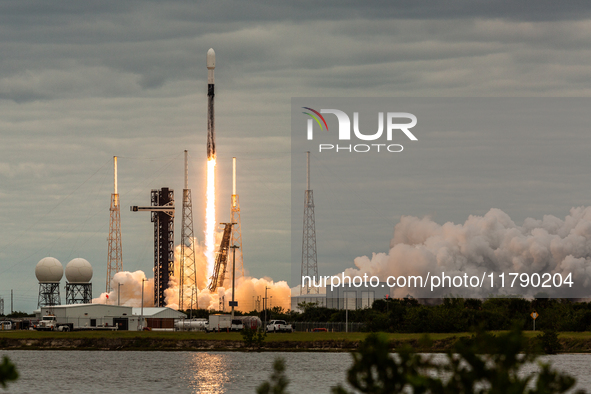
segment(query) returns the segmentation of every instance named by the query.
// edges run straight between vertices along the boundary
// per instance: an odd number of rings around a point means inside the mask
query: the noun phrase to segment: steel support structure
[[[121,232],[120,209],[119,196],[117,188],[117,157],[114,157],[114,193],[111,194],[110,215],[109,233],[108,240],[108,257],[107,266],[106,289],[107,294],[111,292],[111,281],[116,273],[122,271],[122,253]]]
[[[46,306],[52,306],[61,305],[60,291],[59,287],[60,283],[58,282],[53,282],[49,283],[39,283],[38,308]]]
[[[192,208],[191,191],[188,187],[188,163],[187,152],[185,149],[185,187],[183,191],[182,220],[181,235],[181,254],[179,272],[179,310],[185,310],[185,288],[188,293],[193,291],[193,288],[197,287],[195,259],[195,253]],[[186,304],[190,304],[193,296],[191,292],[191,301]]]
[[[307,152],[307,189],[305,190],[303,228],[302,249],[302,254],[301,277],[318,278],[317,252],[316,243],[315,220],[313,192],[310,188],[310,152]],[[300,288],[300,294],[319,293],[319,287],[307,286]]]
[[[231,245],[239,246],[236,252],[236,267],[235,272],[238,277],[244,276],[244,267],[242,243],[240,210],[239,197],[236,190],[236,159],[234,156],[233,161],[233,193],[231,197],[231,221],[234,225],[232,227]]]
[[[171,276],[174,276],[174,214],[171,215],[166,212],[152,212],[152,221],[154,224],[154,307],[165,307],[165,297],[164,292],[168,287],[168,283]],[[174,191],[165,187],[160,190],[152,190],[152,206],[165,206],[169,204],[174,204]]]
[[[66,305],[77,304],[87,304],[92,303],[92,283],[66,283]]]
[[[162,307],[166,306],[164,292],[168,287],[170,277],[174,276],[174,190],[167,188],[163,188],[159,190],[155,189],[151,191],[151,206],[145,207],[131,206],[131,211],[151,211],[151,220],[154,224],[154,307]]]
[[[230,246],[231,231],[233,223],[220,223],[221,225],[225,225],[221,243],[215,259],[214,270],[208,289],[212,292],[216,291],[217,287],[222,287],[225,279],[225,275],[227,267],[228,257],[228,250]]]

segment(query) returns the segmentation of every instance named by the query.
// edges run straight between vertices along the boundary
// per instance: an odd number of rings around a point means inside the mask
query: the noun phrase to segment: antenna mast
[[[117,167],[117,156],[114,156],[114,192],[111,196],[109,233],[108,242],[108,258],[107,267],[106,290],[107,293],[111,292],[111,282],[115,274],[122,270],[122,253],[121,232],[120,211],[120,207],[118,190]]]
[[[191,191],[188,187],[188,151],[184,150],[185,164],[185,186],[183,190],[182,220],[181,237],[180,283],[179,288],[179,310],[184,310],[185,296],[185,291],[193,297],[193,288],[197,286],[196,275],[194,240],[192,206]],[[187,301],[187,305],[192,304],[192,299]]]
[[[303,227],[302,256],[301,277],[308,276],[311,278],[317,278],[318,276],[317,256],[316,243],[315,220],[313,196],[313,192],[310,188],[310,153],[308,150],[307,155],[307,188],[305,192]],[[305,288],[301,288],[301,294],[310,294],[311,289],[313,293],[319,293],[319,288],[307,286]]]
[[[241,224],[239,198],[236,189],[236,157],[233,157],[233,193],[231,199],[231,222],[233,223],[232,230],[231,245],[237,245],[239,250],[235,250],[236,257],[235,258],[235,272],[238,277],[244,276],[244,268],[243,255],[241,231]]]

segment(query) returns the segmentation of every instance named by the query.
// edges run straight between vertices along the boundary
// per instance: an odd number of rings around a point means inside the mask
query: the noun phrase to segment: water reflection
[[[195,393],[204,393],[211,394],[226,393],[225,388],[229,381],[228,374],[232,361],[227,354],[194,353],[190,353],[191,358],[187,370],[188,374],[186,378],[189,387]]]
[[[21,376],[16,383],[10,384],[8,392],[12,394],[44,392],[50,386],[54,392],[97,394],[126,392],[126,394],[159,392],[180,393],[255,393],[258,386],[270,376],[274,359],[279,356],[285,359],[290,393],[330,393],[332,387],[346,381],[346,371],[351,365],[351,356],[346,353],[296,353],[280,352],[274,353],[216,352],[158,352],[68,351],[0,351],[0,357],[7,354],[16,365]],[[591,386],[591,354],[562,354],[542,357],[542,361],[550,362],[557,370],[571,374],[577,378],[577,387],[587,389]],[[524,368],[524,373],[537,369],[537,364]],[[434,360],[445,361],[445,355],[433,355]]]

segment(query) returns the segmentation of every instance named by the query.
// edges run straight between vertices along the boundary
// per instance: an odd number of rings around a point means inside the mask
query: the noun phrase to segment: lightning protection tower
[[[117,180],[117,156],[114,156],[114,192],[111,196],[110,215],[110,221],[108,243],[108,254],[106,286],[106,291],[107,293],[111,292],[111,281],[116,273],[122,271],[122,253],[121,234],[120,207]]]
[[[233,157],[233,193],[231,199],[231,222],[233,223],[232,230],[231,245],[237,245],[238,249],[236,252],[235,272],[238,277],[244,276],[244,270],[243,255],[241,231],[241,225],[240,212],[239,197],[236,190],[236,157]]]
[[[305,191],[303,229],[302,256],[301,277],[307,276],[311,278],[318,278],[317,254],[316,243],[315,220],[313,196],[313,192],[310,188],[310,153],[308,150],[307,155],[307,188]],[[301,288],[301,294],[310,294],[311,290],[314,293],[319,293],[319,288],[307,286],[305,288]]]
[[[140,211],[147,211],[151,212],[151,220],[154,224],[154,307],[166,307],[164,291],[168,288],[169,278],[174,275],[174,190],[167,188],[163,188],[159,190],[155,189],[151,191],[151,206],[145,207],[131,206],[131,211],[135,212]]]
[[[197,286],[196,276],[195,255],[192,207],[191,191],[188,187],[188,153],[185,149],[185,187],[183,191],[182,222],[181,235],[182,240],[181,245],[180,274],[179,295],[179,310],[184,310],[185,288],[188,294],[192,294],[192,289]]]

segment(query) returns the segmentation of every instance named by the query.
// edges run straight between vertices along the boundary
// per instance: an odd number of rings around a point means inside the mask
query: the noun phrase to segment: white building
[[[326,294],[305,294],[297,296],[291,296],[291,310],[299,312],[303,312],[302,308],[298,306],[303,303],[309,304],[311,303],[316,304],[317,307],[326,307]]]
[[[70,305],[64,305],[43,307],[35,312],[37,318],[48,315],[55,315],[58,323],[68,323],[73,324],[74,328],[90,329],[94,328],[101,329],[115,326],[120,330],[127,330],[134,331],[144,327],[148,327],[156,329],[165,329],[174,328],[174,321],[180,319],[186,318],[186,314],[167,307],[156,308],[152,307],[147,307],[143,308],[143,313],[144,323],[141,325],[141,308],[133,308],[130,306],[122,306],[102,304],[74,304]]]
[[[144,327],[148,327],[155,330],[173,330],[175,321],[188,318],[186,314],[167,307],[144,307],[143,309]],[[132,312],[134,316],[140,317],[142,314],[142,308],[136,308],[134,307]]]
[[[391,297],[391,290],[385,282],[380,282],[375,287],[370,285],[364,286],[362,283],[359,287],[349,283],[332,288],[329,286],[326,287],[326,294],[307,294],[291,297],[291,309],[300,312],[304,312],[298,305],[302,303],[314,303],[319,307],[324,307],[332,309],[347,309],[351,310],[367,308],[371,308],[375,300]]]
[[[97,328],[112,327],[116,326],[121,330],[138,330],[139,318],[132,313],[132,307],[101,304],[73,304],[71,305],[47,306],[35,311],[37,319],[47,315],[55,315],[58,323],[68,323],[73,324],[74,328],[84,328],[88,329]]]
[[[326,297],[327,302],[326,303],[327,308],[338,309],[346,309],[351,310],[367,308],[371,308],[375,300],[384,298],[391,297],[390,290],[391,290],[385,282],[379,282],[376,286],[366,285],[356,286],[350,283],[336,287],[334,289],[329,286],[326,289],[327,292]]]

